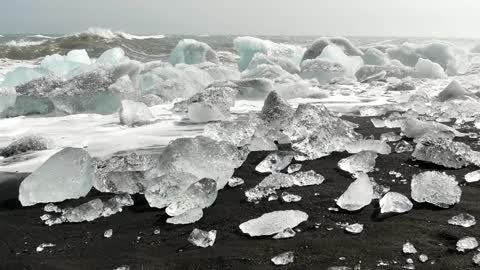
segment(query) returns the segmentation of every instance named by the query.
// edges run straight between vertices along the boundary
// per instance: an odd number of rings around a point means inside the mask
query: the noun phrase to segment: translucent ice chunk
[[[172,224],[189,224],[194,223],[199,220],[203,217],[203,212],[202,208],[193,208],[195,209],[191,209],[180,215],[168,218],[165,222]]]
[[[413,254],[417,253],[417,251],[415,247],[412,243],[408,242],[407,242],[402,246],[402,250],[404,254]]]
[[[413,207],[413,205],[411,201],[405,196],[399,193],[395,192],[389,192],[382,197],[380,201],[381,213],[404,213],[410,211]]]
[[[375,161],[378,155],[374,152],[364,151],[343,159],[338,162],[339,168],[352,174],[361,173],[367,173],[373,171],[375,165]]]
[[[457,242],[456,247],[457,251],[462,252],[464,252],[475,249],[476,248],[480,245],[479,244],[475,237],[463,237]]]
[[[363,59],[366,65],[374,65],[381,66],[389,64],[389,60],[387,55],[383,52],[375,48],[367,48],[364,52]]]
[[[277,57],[269,55],[266,55],[262,53],[256,53],[250,62],[248,69],[253,69],[260,65],[264,64],[273,65],[277,65],[289,73],[293,74],[297,74],[300,72],[299,67],[295,64],[289,59],[284,57]]]
[[[129,126],[142,125],[147,123],[154,117],[149,109],[144,103],[127,100],[122,100],[122,106],[119,112],[120,123]]]
[[[37,79],[45,75],[46,72],[42,69],[36,69],[25,67],[18,67],[12,71],[6,73],[3,81],[0,85],[3,87],[14,87],[28,82],[32,80]]]
[[[39,168],[22,181],[19,190],[19,199],[23,206],[29,206],[38,203],[59,202],[68,199],[79,198],[84,196],[89,192],[92,187],[94,175],[94,171],[91,157],[85,150],[77,148],[65,148],[51,157]]]
[[[427,202],[443,208],[447,208],[459,202],[462,194],[462,192],[454,176],[450,176],[446,174],[435,171],[428,171],[413,176],[411,183],[411,195],[412,199],[420,203]]]
[[[348,76],[348,71],[342,64],[323,59],[313,59],[311,60],[306,60],[302,62],[301,67],[301,71],[300,76],[304,79],[315,79],[321,84],[327,84],[335,79],[344,78]]]
[[[171,174],[163,175],[157,178],[152,179],[150,186],[146,189],[145,193],[145,197],[150,206],[150,207],[163,208],[168,206],[178,198],[189,186],[197,181],[196,177],[190,174],[186,173],[177,173]]]
[[[289,203],[292,202],[298,202],[302,200],[302,197],[298,195],[289,193],[287,192],[282,192],[281,197],[283,202]]]
[[[56,244],[50,243],[44,243],[40,244],[38,247],[37,245],[36,252],[40,252],[44,251],[45,248],[51,248],[56,246]]]
[[[211,87],[194,95],[187,101],[188,105],[188,115],[191,121],[196,122],[204,122],[224,120],[230,117],[230,108],[234,106],[235,102],[235,97],[237,93],[235,90],[229,87]]]
[[[165,210],[166,213],[171,216],[178,216],[192,209],[198,208],[202,209],[211,206],[215,201],[217,197],[217,188],[216,181],[208,178],[203,179],[194,183],[183,192],[176,198],[173,201]]]
[[[0,86],[0,113],[11,107],[15,105],[16,100],[16,96],[17,94],[14,87],[4,87]]]
[[[391,148],[386,142],[378,140],[358,140],[360,141],[351,142],[346,144],[345,146],[345,150],[350,153],[358,153],[366,151],[373,152],[384,155],[387,155],[391,153]]]
[[[170,55],[169,62],[174,65],[179,63],[192,64],[197,64],[201,63],[206,62],[218,63],[219,61],[217,56],[214,50],[210,46],[205,43],[201,42],[191,39],[184,39],[180,40]]]
[[[268,172],[275,173],[279,172],[288,166],[291,162],[294,156],[295,155],[291,152],[278,152],[270,154],[267,157],[256,166],[255,170],[262,173],[266,173]]]
[[[419,78],[441,79],[445,79],[448,77],[441,66],[438,64],[431,61],[427,59],[420,58],[415,66],[415,75]]]
[[[403,140],[399,142],[395,145],[395,152],[397,153],[412,152],[414,150],[413,146],[409,143]]]
[[[271,259],[272,263],[276,265],[286,265],[294,262],[295,257],[294,252],[290,251],[288,252],[282,253],[276,256]]]
[[[188,238],[188,242],[189,242],[194,245],[199,247],[206,248],[213,245],[216,239],[217,234],[217,230],[205,231],[195,228],[191,233]]]
[[[264,214],[259,217],[240,224],[239,228],[240,228],[243,233],[248,234],[253,237],[256,236],[264,236],[273,235],[282,232],[288,228],[293,228],[300,224],[308,219],[308,215],[302,211],[296,210],[286,210],[284,211],[276,211]]]
[[[299,171],[302,167],[302,164],[298,164],[299,163],[295,164],[291,164],[289,167],[288,165],[287,172],[291,174],[292,173]]]
[[[442,102],[452,99],[461,98],[471,94],[471,93],[466,90],[462,87],[458,81],[454,80],[443,90],[443,91],[439,93],[438,98],[439,101]]]
[[[352,56],[362,56],[363,52],[352,44],[347,38],[341,37],[332,37],[328,38],[322,38],[315,40],[309,48],[305,52],[303,56],[302,61],[310,59],[314,59],[318,57],[323,51],[326,47],[330,45],[334,45],[340,47],[345,54]]]
[[[475,217],[469,214],[463,213],[460,214],[455,216],[454,216],[448,220],[448,224],[464,227],[468,228],[469,227],[476,225],[476,221]]]
[[[363,231],[364,227],[364,225],[363,224],[355,223],[356,224],[352,224],[345,227],[345,231],[352,234],[359,234]]]
[[[53,142],[49,139],[43,136],[35,134],[27,135],[15,140],[10,144],[4,148],[0,150],[0,156],[8,157],[29,152],[34,151],[38,151],[45,150],[53,148]]]
[[[358,174],[357,178],[338,199],[336,203],[340,207],[345,210],[352,211],[357,211],[370,204],[373,199],[373,187],[371,182],[369,178],[366,174]]]
[[[236,177],[232,177],[228,182],[228,186],[232,188],[235,187],[239,186],[244,184],[244,180],[242,178]]]
[[[278,233],[271,238],[276,239],[280,239],[293,238],[296,234],[296,233],[293,229],[289,228],[288,228],[283,231]]]
[[[113,230],[111,229],[109,229],[104,232],[104,237],[107,238],[111,238],[113,234]]]
[[[261,118],[268,123],[274,126],[280,124],[293,115],[294,109],[289,105],[287,101],[280,96],[276,91],[272,91],[266,98],[263,105],[261,113]]]
[[[465,180],[470,183],[475,182],[476,182],[480,181],[480,170],[476,170],[478,171],[474,171],[466,174],[465,176]]]
[[[125,51],[121,48],[117,47],[108,50],[101,54],[101,56],[97,59],[96,63],[106,65],[118,65],[127,62],[129,59],[125,55]]]
[[[363,64],[363,59],[359,56],[347,56],[339,46],[333,45],[329,45],[323,49],[321,54],[316,58],[319,59],[325,60],[340,64],[345,68],[347,77],[353,77],[358,70]]]

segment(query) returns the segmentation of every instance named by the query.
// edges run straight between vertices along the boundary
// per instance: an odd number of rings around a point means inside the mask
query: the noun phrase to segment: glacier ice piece
[[[431,61],[427,59],[420,58],[415,66],[415,76],[419,78],[441,79],[446,79],[448,76],[440,65]]]
[[[476,248],[480,245],[479,244],[475,237],[464,237],[457,241],[456,247],[457,251],[462,252],[464,252],[475,249]]]
[[[386,65],[390,63],[390,61],[387,55],[383,52],[376,48],[371,47],[373,48],[368,48],[364,51],[364,55],[362,57],[366,65],[371,65],[382,66]]]
[[[290,164],[294,157],[294,154],[291,152],[280,151],[280,152],[271,153],[262,161],[256,166],[255,170],[261,173],[277,173],[281,171],[287,167]]]
[[[19,138],[14,141],[10,144],[4,148],[0,150],[0,156],[7,157],[34,151],[39,151],[43,150],[52,149],[54,145],[51,140],[41,135],[35,134],[30,134],[32,135],[27,135]]]
[[[286,265],[294,262],[295,256],[294,252],[292,251],[288,251],[290,252],[285,252],[280,254],[276,256],[271,259],[272,263],[276,265]]]
[[[373,171],[375,165],[375,161],[378,155],[374,152],[367,151],[363,151],[343,159],[338,162],[339,168],[352,174],[361,173],[367,173]]]
[[[45,75],[46,72],[42,69],[36,68],[37,69],[25,67],[18,67],[13,70],[6,73],[4,79],[0,84],[0,86],[5,87],[13,87],[27,83],[32,80],[40,78]]]
[[[389,132],[381,134],[380,139],[381,141],[390,142],[396,142],[401,140],[402,138],[402,136],[394,132]]]
[[[459,202],[462,194],[462,191],[454,177],[437,171],[427,171],[413,176],[411,183],[411,195],[412,199],[420,203],[425,202],[438,206],[442,208],[447,208]]]
[[[238,90],[237,97],[239,99],[253,100],[260,99],[264,99],[273,89],[273,83],[271,80],[263,78],[253,78],[251,79],[247,78],[242,79],[233,81],[233,82]]]
[[[45,248],[52,248],[56,246],[56,244],[50,243],[44,243],[40,244],[38,247],[37,245],[36,252],[41,252],[45,250]]]
[[[323,59],[312,59],[310,60],[306,60],[302,62],[300,76],[304,79],[315,79],[321,84],[328,84],[336,79],[340,79],[348,77],[348,71],[342,64]]]
[[[394,91],[405,91],[416,90],[415,82],[409,77],[403,79],[397,83],[389,85],[387,89],[387,90]]]
[[[232,188],[235,187],[239,186],[244,184],[244,180],[241,178],[237,177],[233,177],[231,178],[230,178],[228,182],[228,186]]]
[[[196,177],[190,174],[186,173],[177,173],[171,174],[163,175],[159,177],[152,179],[151,184],[146,190],[144,195],[147,201],[151,207],[164,208],[168,206],[178,198],[189,186],[197,181]]]
[[[427,262],[429,259],[429,258],[426,254],[423,254],[419,255],[419,261],[423,263]]]
[[[210,123],[205,126],[203,134],[207,137],[211,138],[218,141],[225,141],[237,146],[242,146],[246,145],[258,129],[258,127],[261,122],[258,119],[254,118],[252,119],[229,121],[223,121]]]
[[[286,228],[285,230],[276,234],[271,238],[276,239],[280,239],[293,238],[296,234],[296,232],[291,228]]]
[[[203,212],[202,208],[193,208],[195,209],[191,209],[180,215],[168,218],[165,222],[172,224],[189,224],[194,223],[201,219],[203,216]]]
[[[298,74],[300,71],[298,66],[289,59],[285,57],[280,56],[276,56],[266,55],[262,53],[256,53],[250,62],[247,68],[248,69],[253,69],[260,65],[264,64],[273,65],[277,65],[289,73],[294,74]]]
[[[469,214],[465,213],[461,213],[461,214],[454,216],[448,220],[448,224],[459,226],[467,228],[476,225],[476,221],[475,217]]]
[[[314,59],[318,57],[323,51],[326,47],[330,45],[334,45],[342,49],[345,54],[352,56],[362,56],[365,54],[361,50],[354,46],[347,38],[341,37],[324,37],[314,41],[310,47],[306,50],[302,58],[302,61],[310,59]]]
[[[235,102],[235,98],[237,91],[229,87],[210,87],[196,94],[187,100],[188,108],[188,115],[191,121],[196,122],[208,122],[228,119],[230,116],[230,108],[234,106]]]
[[[273,235],[282,232],[288,228],[293,228],[300,224],[308,219],[308,215],[304,212],[297,210],[285,210],[283,211],[275,211],[268,213],[264,214],[258,218],[252,219],[243,223],[239,225],[239,227],[243,233],[248,234],[253,237],[256,236],[264,236]]]
[[[107,229],[104,233],[104,237],[107,238],[111,238],[113,235],[113,230],[111,229]]]
[[[272,125],[272,126],[279,125],[292,116],[295,110],[290,106],[286,100],[282,98],[278,92],[273,91],[269,93],[264,102],[261,113],[261,118],[266,122]]]
[[[216,230],[205,231],[195,228],[191,233],[188,238],[188,242],[189,242],[194,245],[199,247],[206,248],[213,245],[216,239],[217,234]]]
[[[363,81],[370,77],[383,72],[386,72],[385,77],[388,78],[392,77],[402,79],[414,75],[414,71],[413,68],[402,66],[391,66],[393,65],[385,66],[365,65],[361,67],[356,71],[355,76],[359,82]]]
[[[358,153],[366,151],[373,152],[384,155],[387,155],[391,153],[391,148],[386,142],[378,140],[357,140],[359,141],[351,142],[345,144],[345,150],[350,153]]]
[[[91,61],[86,50],[82,49],[83,50],[73,50],[69,52],[64,56],[57,54],[52,55],[48,55],[42,60],[40,65],[41,67],[58,76],[64,78],[68,78],[68,75],[73,71],[77,69],[82,69],[86,67],[91,64]]]
[[[289,203],[292,202],[297,202],[302,200],[302,197],[298,195],[289,193],[287,192],[282,192],[281,197],[283,202]]]
[[[461,98],[472,94],[466,90],[460,84],[457,80],[453,80],[443,91],[438,94],[438,101],[443,102],[444,102],[448,100]]]
[[[466,182],[471,183],[480,181],[480,170],[477,170],[466,174],[465,177]]]
[[[85,196],[92,188],[94,176],[94,170],[91,157],[84,149],[76,148],[65,148],[48,159],[44,164],[22,181],[19,190],[19,200],[23,206],[30,206],[39,203],[60,202],[69,199],[79,198]]]
[[[218,57],[216,53],[208,44],[191,39],[184,39],[179,41],[175,48],[173,50],[170,56],[169,61],[173,66],[179,63],[192,64],[197,64],[205,62],[219,63]]]
[[[110,49],[102,53],[98,59],[97,58],[96,63],[106,65],[118,65],[129,61],[128,57],[125,56],[125,53],[123,49],[119,47],[115,47],[115,48]]]
[[[370,204],[373,199],[373,193],[374,193],[372,184],[368,175],[362,173],[358,173],[356,181],[352,182],[345,192],[339,197],[336,203],[339,207],[345,210],[352,211],[357,211]]]
[[[153,118],[153,115],[147,106],[143,103],[130,100],[123,100],[121,103],[121,108],[119,112],[120,123],[124,125],[131,126],[141,125],[146,124]]]
[[[287,171],[289,174],[297,172],[302,168],[302,164],[297,163],[295,164],[290,164],[292,165],[288,166]]]
[[[401,126],[402,131],[407,137],[412,138],[419,138],[426,134],[434,134],[436,133],[445,136],[452,135],[451,137],[462,135],[453,128],[443,124],[431,121],[423,121],[409,117],[405,120]]]
[[[330,61],[334,63],[338,63],[344,67],[346,72],[346,77],[355,77],[355,73],[359,70],[362,65],[363,67],[363,59],[359,56],[349,56],[345,54],[341,48],[335,45],[329,45],[323,49],[322,52],[316,59],[320,59]]]
[[[14,87],[2,87],[0,84],[0,117],[2,112],[15,105],[16,99],[17,94]]]
[[[412,243],[408,242],[407,242],[402,246],[402,250],[404,254],[413,254],[417,253],[417,251],[415,247]]]
[[[399,141],[395,146],[395,152],[397,153],[412,152],[414,150],[413,146],[409,143],[403,140],[401,141]]]
[[[364,225],[363,224],[355,223],[356,224],[351,224],[345,227],[345,231],[352,234],[359,234],[363,231],[364,227]]]
[[[199,208],[206,208],[212,205],[215,201],[217,197],[217,184],[215,180],[205,178],[194,183],[183,192],[176,198],[173,201],[165,210],[166,213],[171,216],[178,216],[192,209]]]
[[[412,202],[405,196],[402,194],[395,192],[389,192],[383,196],[379,201],[381,209],[381,213],[404,213],[408,212],[412,210],[413,206]]]

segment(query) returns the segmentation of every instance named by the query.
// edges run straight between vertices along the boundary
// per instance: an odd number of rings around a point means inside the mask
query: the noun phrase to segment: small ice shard
[[[36,249],[37,252],[41,252],[44,251],[45,248],[51,248],[56,246],[56,244],[50,243],[43,243],[39,245]]]
[[[245,194],[249,202],[255,202],[267,197],[272,194],[276,194],[276,190],[283,188],[286,188],[294,186],[305,186],[318,185],[322,183],[325,179],[322,175],[318,174],[312,170],[310,171],[299,172],[292,174],[288,174],[278,173],[270,175],[265,178],[256,186],[246,191]]]
[[[382,198],[383,196],[389,192],[390,192],[390,187],[385,185],[381,185],[376,182],[373,178],[370,178],[370,180],[372,184],[374,193],[373,194],[373,198],[374,200],[378,200]]]
[[[343,170],[352,174],[361,173],[367,173],[373,171],[375,165],[375,161],[378,155],[374,152],[367,151],[363,151],[343,159],[338,162],[339,168]]]
[[[417,253],[417,251],[413,244],[409,242],[407,242],[403,245],[402,250],[404,254],[413,254]]]
[[[438,64],[431,61],[427,59],[420,58],[415,66],[415,73],[416,77],[420,78],[441,79],[445,79],[448,77],[441,66]]]
[[[413,207],[413,205],[411,201],[405,196],[399,193],[395,192],[390,192],[386,194],[380,200],[381,213],[404,213],[410,211]]]
[[[95,199],[79,206],[74,208],[66,209],[62,217],[65,221],[75,223],[87,221],[92,221],[102,216],[103,211],[104,207],[103,201],[99,199]]]
[[[109,229],[104,232],[104,237],[107,238],[111,238],[113,234],[113,230],[111,229]]]
[[[229,179],[228,184],[229,187],[233,188],[244,184],[244,180],[241,178],[237,177],[233,177]]]
[[[461,86],[459,82],[455,80],[453,80],[443,91],[439,93],[438,97],[438,101],[443,102],[453,99],[461,98],[471,94]]]
[[[394,132],[389,132],[381,134],[380,139],[381,141],[388,142],[396,142],[401,140],[402,136]]]
[[[464,227],[468,228],[473,226],[476,225],[476,221],[475,217],[469,214],[465,213],[461,213],[461,214],[454,216],[448,220],[448,224]]]
[[[33,134],[31,135],[24,136],[14,141],[10,144],[4,148],[0,150],[0,156],[7,157],[34,151],[38,151],[50,149],[53,147],[53,142],[47,138],[40,135]]]
[[[308,215],[304,212],[297,210],[286,210],[282,211],[275,211],[268,213],[264,214],[258,218],[252,219],[239,225],[239,227],[243,233],[248,234],[253,237],[256,236],[264,236],[273,235],[282,232],[288,228],[293,228],[300,224],[308,219]]]
[[[176,198],[165,210],[166,213],[171,216],[178,216],[192,209],[199,208],[206,208],[212,205],[215,201],[217,197],[217,186],[215,181],[211,179],[205,178],[194,183],[187,189]]]
[[[447,208],[459,202],[462,194],[462,191],[454,177],[437,171],[427,171],[413,176],[411,183],[411,195],[412,199],[420,203],[427,202],[443,208]]]
[[[464,252],[475,249],[476,248],[480,245],[479,244],[475,237],[463,237],[457,242],[456,247],[457,251],[462,252]]]
[[[268,172],[275,173],[279,172],[288,166],[291,162],[295,155],[291,152],[277,152],[275,153],[269,154],[265,159],[256,166],[255,170],[262,173],[266,173]]]
[[[120,123],[123,125],[132,126],[143,125],[148,123],[153,117],[153,115],[148,107],[144,103],[128,100],[123,100],[121,103],[121,108],[119,112]]]
[[[295,164],[290,164],[292,165],[288,166],[287,171],[289,174],[297,172],[302,168],[302,164],[297,163]]]
[[[345,231],[352,234],[359,234],[363,231],[364,227],[364,225],[363,224],[355,223],[356,224],[352,224],[345,227]]]
[[[294,252],[290,251],[288,252],[282,253],[272,258],[271,261],[276,265],[286,265],[294,262],[295,257]]]
[[[193,208],[195,209],[191,209],[180,215],[168,218],[165,222],[172,224],[189,224],[194,223],[201,219],[203,216],[203,212],[202,208]]]
[[[159,235],[161,232],[161,230],[159,229],[155,229],[153,233],[155,235]]]
[[[286,228],[285,230],[276,234],[271,238],[276,239],[280,239],[293,238],[296,234],[296,232],[291,228]]]
[[[419,261],[423,263],[427,262],[429,259],[429,257],[425,254],[421,254],[419,257]]]
[[[278,125],[285,121],[293,115],[294,109],[289,105],[287,101],[280,96],[277,91],[273,91],[269,93],[264,102],[261,113],[261,118],[266,122],[274,126]]]
[[[65,148],[48,159],[44,164],[22,181],[19,190],[19,200],[23,206],[30,206],[39,203],[60,202],[69,199],[76,199],[84,196],[89,192],[93,185],[94,171],[92,160],[88,152],[83,149],[77,148]]]
[[[480,266],[480,251],[479,253],[475,254],[472,259],[472,262],[476,265]]]
[[[358,153],[364,151],[376,152],[376,153],[384,155],[387,155],[391,153],[391,148],[386,142],[378,140],[360,140],[358,141],[352,142],[345,145],[345,150],[350,153]]]
[[[466,174],[465,177],[466,182],[471,183],[480,181],[480,170],[477,170]]]
[[[61,213],[61,209],[57,206],[51,203],[44,205],[44,212],[46,212]]]
[[[302,197],[298,195],[293,194],[286,192],[282,192],[281,196],[282,200],[283,201],[288,203],[293,202],[297,202],[302,200]]]
[[[409,143],[403,140],[399,142],[398,142],[395,147],[395,152],[397,153],[412,152],[414,150],[413,146]]]
[[[372,184],[368,175],[362,173],[358,173],[356,181],[352,182],[345,192],[339,197],[336,203],[339,207],[345,210],[352,211],[357,211],[370,204],[373,199],[374,192]]]
[[[195,228],[191,233],[188,238],[188,242],[189,242],[194,245],[199,247],[206,248],[213,245],[215,241],[217,234],[217,230],[205,231]]]
[[[219,60],[215,52],[208,44],[191,39],[182,39],[178,43],[171,53],[169,61],[173,66],[180,63],[191,64],[199,64],[205,62],[218,63]]]

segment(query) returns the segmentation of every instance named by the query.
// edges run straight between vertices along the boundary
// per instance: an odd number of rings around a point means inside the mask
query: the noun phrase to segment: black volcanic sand
[[[301,195],[304,199],[297,203],[285,203],[275,201],[253,204],[245,201],[244,191],[254,186],[267,175],[255,172],[254,167],[269,153],[265,152],[252,152],[242,167],[236,170],[235,175],[244,179],[246,183],[238,188],[226,188],[220,192],[214,205],[205,210],[203,219],[193,225],[171,225],[164,223],[167,217],[163,210],[150,209],[142,196],[134,196],[135,205],[116,215],[87,223],[58,225],[51,227],[43,225],[39,218],[43,213],[42,205],[22,208],[14,197],[15,187],[25,175],[1,174],[2,179],[11,179],[0,185],[0,262],[0,269],[112,269],[126,264],[133,269],[326,269],[331,266],[354,266],[361,262],[362,269],[402,269],[407,258],[413,258],[417,269],[476,269],[472,262],[473,252],[462,254],[455,251],[455,243],[463,236],[480,237],[480,225],[469,228],[447,225],[447,219],[464,211],[480,218],[480,183],[465,185],[464,174],[479,168],[471,167],[458,170],[446,170],[439,166],[411,161],[409,152],[378,157],[376,166],[379,170],[370,174],[378,183],[390,186],[392,190],[409,196],[411,175],[428,170],[441,170],[456,177],[462,185],[463,195],[460,203],[449,209],[441,209],[423,204],[416,204],[410,213],[385,217],[379,216],[378,200],[356,213],[328,211],[328,207],[335,207],[334,199],[341,195],[352,181],[350,176],[337,168],[337,161],[350,155],[346,153],[335,153],[327,157],[312,161],[302,162],[302,170],[314,170],[325,177],[326,181],[318,186],[289,188],[288,192]],[[301,231],[293,239],[274,240],[269,237],[252,238],[241,233],[237,225],[271,211],[297,209],[307,212],[310,216],[308,221],[298,226]],[[217,229],[218,233],[214,246],[204,249],[191,246],[187,241],[188,236],[195,227],[205,230]],[[378,139],[381,133],[399,129],[375,129],[367,118],[347,118],[361,125],[358,131],[367,136],[373,135]],[[286,251],[294,251],[296,255],[295,263],[286,266],[274,266],[270,260],[273,256]],[[337,223],[364,223],[365,230],[359,235],[348,235]],[[415,256],[405,256],[400,249],[407,240],[411,241],[420,253]],[[60,206],[78,205],[95,197],[107,198],[111,196],[92,191],[86,199],[61,203]],[[40,243],[55,243],[56,247],[38,253],[34,250]],[[431,259],[426,263],[420,263],[417,256],[424,252]],[[109,239],[102,237],[106,229],[113,229],[113,236]],[[402,173],[403,177],[397,179],[388,173],[392,170]],[[467,139],[473,148],[478,150],[477,139]],[[389,262],[390,266],[377,266],[379,260]],[[152,235],[155,228],[161,229],[160,235]],[[408,184],[400,183],[401,178],[408,179]]]

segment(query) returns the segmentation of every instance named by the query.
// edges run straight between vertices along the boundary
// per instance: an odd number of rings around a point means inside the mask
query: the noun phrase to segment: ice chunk
[[[206,62],[218,63],[219,61],[217,56],[214,50],[210,46],[205,43],[201,42],[191,39],[184,39],[179,42],[173,50],[170,56],[169,61],[171,64],[175,65],[179,63],[192,64],[197,64],[201,63]]]
[[[404,91],[415,90],[416,88],[414,81],[409,77],[402,79],[401,81],[395,84],[392,84],[388,86],[387,90],[394,91]]]
[[[478,253],[474,255],[472,259],[472,262],[476,265],[480,266],[480,253]]]
[[[129,61],[128,57],[125,56],[125,53],[123,49],[118,47],[116,47],[103,52],[101,55],[97,60],[96,63],[106,65],[118,65]]]
[[[291,162],[294,156],[295,155],[291,152],[287,152],[282,151],[274,153],[268,155],[265,159],[256,166],[255,170],[262,173],[266,173],[268,172],[275,173],[279,172],[287,167]]]
[[[293,251],[289,251],[289,252],[282,253],[276,256],[271,259],[272,263],[276,265],[286,265],[294,262],[295,256]]]
[[[445,79],[448,77],[445,73],[442,67],[438,64],[431,61],[427,59],[420,58],[415,66],[415,75],[419,78],[441,79]]]
[[[339,46],[333,45],[329,45],[323,49],[322,52],[316,59],[320,59],[325,60],[332,62],[341,64],[345,68],[347,77],[354,77],[355,74],[360,68],[363,64],[363,59],[359,56],[347,56]]]
[[[233,81],[238,89],[238,95],[237,93],[239,99],[264,99],[273,89],[273,83],[271,80],[263,78],[254,78],[250,79],[245,79]]]
[[[288,228],[283,231],[278,233],[271,238],[276,239],[280,239],[293,238],[296,234],[296,233],[293,229],[289,228]]]
[[[375,161],[378,155],[374,152],[364,151],[343,159],[338,162],[339,168],[352,174],[361,173],[367,173],[373,171],[375,165]]]
[[[14,87],[4,87],[0,86],[0,113],[14,105],[16,101],[16,96],[17,94]]]
[[[381,141],[388,142],[396,142],[401,140],[402,138],[402,136],[394,132],[389,132],[381,134],[380,139]]]
[[[412,199],[420,203],[427,202],[443,208],[447,208],[459,202],[462,194],[462,192],[454,176],[450,176],[446,174],[435,171],[427,171],[413,176],[411,183],[411,195]]]
[[[300,60],[304,52],[303,48],[292,45],[284,44],[278,44],[273,42],[269,40],[264,40],[253,37],[238,37],[234,39],[234,47],[236,51],[240,53],[240,60],[238,64],[240,71],[242,71],[246,69],[250,63],[255,54],[260,53],[267,55],[267,56],[282,57],[290,59],[294,63],[300,63]]]
[[[111,229],[109,229],[104,232],[104,237],[107,238],[111,238],[113,234],[113,230]]]
[[[293,228],[300,224],[308,219],[308,215],[304,212],[297,210],[285,210],[283,211],[276,211],[264,214],[259,217],[240,224],[239,228],[240,228],[243,233],[248,234],[253,237],[256,236],[264,236],[273,235],[282,232],[288,228]]]
[[[193,208],[195,209],[191,209],[180,215],[172,217],[167,219],[166,222],[172,224],[189,224],[194,223],[201,219],[203,216],[203,212],[202,208]]]
[[[258,125],[262,123],[256,118],[250,118],[248,119],[241,119],[233,121],[225,121],[210,123],[205,126],[204,131],[204,135],[215,140],[221,141],[225,141],[237,146],[243,146],[249,143],[249,141],[258,129]]]
[[[289,73],[293,74],[297,74],[300,72],[299,67],[295,64],[289,59],[284,57],[277,57],[269,55],[266,55],[262,53],[256,53],[250,62],[247,69],[253,69],[260,65],[264,64],[273,65],[277,65]]]
[[[395,192],[389,192],[383,196],[380,201],[381,213],[402,213],[409,212],[413,207],[413,205],[411,201],[405,196],[399,193]]]
[[[457,136],[462,134],[452,128],[443,124],[431,121],[423,121],[412,118],[407,118],[401,126],[402,131],[407,137],[412,138],[419,138],[424,135],[428,133],[434,134],[436,133],[442,135],[447,135],[451,134]]]
[[[213,245],[216,239],[217,234],[217,230],[205,231],[195,228],[191,233],[188,238],[188,242],[189,242],[194,245],[199,247],[206,248]]]
[[[332,37],[330,38],[322,38],[315,40],[311,46],[305,52],[303,56],[302,61],[310,59],[314,59],[318,57],[323,51],[326,47],[331,45],[335,45],[341,48],[344,53],[351,56],[362,56],[363,52],[359,49],[354,46],[349,40],[343,37]]]
[[[402,246],[402,250],[404,254],[413,254],[417,253],[417,251],[415,247],[412,243],[408,242],[407,242]]]
[[[343,78],[347,77],[348,71],[342,64],[323,59],[313,59],[311,60],[306,60],[302,62],[301,67],[301,71],[300,76],[304,79],[315,79],[321,84],[327,84],[331,82],[335,79]]]
[[[177,197],[173,201],[165,210],[166,213],[171,216],[178,216],[192,209],[198,208],[202,209],[211,206],[215,201],[217,197],[217,188],[216,181],[208,178],[203,179],[194,183],[183,192]]]
[[[282,78],[294,78],[293,75],[289,73],[277,65],[261,64],[252,69],[248,69],[242,72],[242,75],[241,75],[243,79],[255,79],[262,78],[267,79],[274,80]]]
[[[466,174],[465,176],[465,180],[470,183],[475,182],[476,182],[480,181],[480,170],[476,170],[478,171],[474,171]]]
[[[457,47],[452,44],[442,41],[435,41],[417,48],[416,52],[420,57],[428,59],[437,63],[444,69],[445,69],[448,75],[455,75],[459,74],[464,73],[468,70],[469,66],[468,54],[464,49]]]
[[[294,173],[298,171],[302,168],[302,164],[298,164],[298,163],[296,164],[290,164],[292,165],[288,166],[287,171],[289,174]]]
[[[188,105],[188,115],[191,121],[196,122],[204,122],[224,120],[230,117],[230,108],[234,106],[235,102],[236,90],[229,87],[211,87],[194,95],[187,101]]]
[[[352,234],[359,234],[363,231],[364,227],[364,225],[363,224],[355,223],[356,224],[352,224],[345,227],[345,231]]]
[[[382,198],[383,196],[389,192],[390,192],[390,187],[383,185],[378,184],[373,178],[370,178],[370,180],[372,184],[374,193],[373,194],[373,199],[377,200]]]
[[[62,78],[67,78],[67,75],[76,69],[81,69],[91,64],[91,61],[86,50],[73,50],[68,52],[66,56],[62,56],[58,54],[51,55],[47,55],[41,62],[41,67]]]
[[[359,153],[364,151],[368,151],[373,152],[384,155],[387,155],[391,153],[391,148],[386,142],[378,140],[360,140],[358,141],[352,142],[345,144],[345,150],[350,153]]]
[[[121,104],[122,104],[121,108],[119,112],[120,123],[124,125],[131,126],[142,125],[147,123],[154,117],[149,109],[144,103],[127,100],[123,100]]]
[[[423,263],[427,262],[429,259],[427,255],[426,254],[423,254],[419,255],[419,261]]]
[[[45,248],[51,248],[56,246],[56,244],[50,243],[44,243],[40,244],[36,249],[36,252],[40,252],[44,251]]]
[[[454,216],[448,220],[448,224],[459,226],[467,228],[476,225],[476,221],[475,217],[469,214],[463,213],[460,214],[455,216]]]
[[[247,151],[244,149],[239,149],[235,146],[229,143],[222,141],[216,141],[207,137],[199,136],[194,138],[180,138],[170,142],[161,155],[156,166],[148,171],[148,178],[157,177],[163,175],[175,174],[183,172],[193,175],[198,179],[205,178],[214,179],[217,183],[217,188],[222,189],[226,184],[233,174],[235,168],[239,167],[246,158]]]
[[[289,203],[292,202],[298,202],[302,200],[302,197],[298,195],[289,193],[287,192],[282,192],[281,197],[283,202]]]
[[[36,134],[30,134],[32,135],[27,135],[15,140],[10,144],[4,148],[0,150],[0,156],[8,157],[29,152],[34,151],[38,151],[45,150],[53,148],[53,142],[49,139],[43,136]]]
[[[178,173],[174,174],[163,175],[150,181],[152,183],[148,187],[145,192],[145,197],[151,207],[162,208],[166,207],[172,203],[180,194],[186,190],[189,186],[197,181],[196,177],[190,174],[186,173]]]
[[[475,237],[463,237],[457,242],[456,247],[457,251],[462,252],[464,252],[475,249],[476,248],[480,245],[479,244]]]
[[[232,188],[235,187],[239,186],[244,184],[244,180],[242,178],[236,177],[232,177],[228,182],[228,186]]]
[[[357,211],[370,204],[373,199],[373,187],[368,175],[361,173],[357,175],[357,178],[338,199],[336,203],[341,208],[345,210],[352,211]]]
[[[45,75],[46,75],[47,72],[42,69],[36,69],[25,67],[18,67],[11,71],[6,73],[3,82],[0,83],[0,86],[5,87],[13,87],[24,84],[32,80],[37,79]]]
[[[295,110],[289,105],[287,101],[280,96],[276,91],[272,91],[266,98],[263,105],[261,113],[261,118],[266,122],[274,126],[280,125],[284,121],[292,116]]]
[[[376,48],[367,48],[364,52],[363,59],[365,64],[368,65],[372,65],[383,66],[389,64],[390,60],[389,62],[388,56],[385,53],[381,51]]]
[[[22,181],[19,190],[19,200],[23,206],[29,206],[38,203],[59,202],[68,199],[80,198],[86,195],[92,187],[94,175],[94,171],[91,157],[85,150],[77,148],[65,148],[51,157],[39,168]]]
[[[398,142],[395,147],[395,152],[397,153],[412,152],[414,149],[412,145],[407,142],[403,140],[399,142]]]
[[[379,66],[369,65],[365,65],[361,67],[356,71],[355,76],[358,81],[363,81],[370,77],[371,77],[384,71],[386,72],[385,78],[392,77],[402,79],[413,75],[414,73],[413,68],[406,67],[402,66]]]

